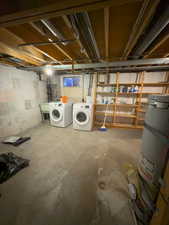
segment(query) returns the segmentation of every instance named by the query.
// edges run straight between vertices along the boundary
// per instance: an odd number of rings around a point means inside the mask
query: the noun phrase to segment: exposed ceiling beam
[[[87,26],[87,29],[89,33],[90,37],[92,41],[93,46],[96,53],[97,58],[99,59],[101,58],[100,55],[99,49],[95,38],[91,22],[89,16],[87,12],[86,12],[84,13],[83,14],[84,20]]]
[[[92,62],[93,61],[98,61],[100,58],[100,54],[94,34],[93,30],[88,13],[86,12],[82,12],[84,13],[77,13],[69,16],[69,17],[74,28],[76,32],[79,37],[79,38],[83,44]]]
[[[47,34],[33,22],[28,23],[38,32],[43,36],[45,36]]]
[[[39,66],[40,64],[37,60],[33,59],[34,58],[27,55],[26,56],[24,52],[20,50],[21,51],[17,51],[1,42],[0,43],[0,52],[11,56],[15,58],[17,58],[24,61],[24,62],[28,62],[26,63],[31,64]]]
[[[56,61],[58,64],[62,64],[62,63],[53,57],[51,56],[47,53],[38,48],[37,47],[37,51],[41,52],[43,54],[47,57],[51,59],[52,61]],[[31,22],[32,23],[29,23],[33,28],[43,36],[47,35],[42,31],[43,30],[39,28],[35,23]]]
[[[17,46],[19,47],[34,46],[38,46],[49,45],[56,43],[57,44],[58,43],[65,42],[70,43],[75,41],[77,40],[72,39],[74,40],[60,40],[62,41],[58,40],[54,40],[42,42],[34,42],[22,43]]]
[[[143,32],[148,25],[152,18],[158,5],[160,1],[161,0],[144,0],[144,3],[143,1],[142,6],[138,16],[135,23],[134,23],[130,36],[124,51],[123,56],[122,58],[125,59],[127,58],[135,45]]]
[[[153,42],[158,36],[166,27],[169,23],[169,2],[168,4],[164,10],[161,13],[160,17],[158,19],[150,28],[143,39],[136,47],[134,50],[133,55],[134,56],[137,58],[138,58],[143,55],[143,54],[146,50]]]
[[[154,58],[152,59],[145,59],[129,60],[125,61],[107,62],[98,63],[82,64],[74,64],[74,70],[92,69],[106,68],[121,67],[137,66],[141,66],[158,65],[169,65],[169,58]],[[51,68],[58,71],[71,70],[72,70],[72,65],[70,64],[65,64],[63,65],[55,65],[51,66]],[[30,67],[26,69],[35,70],[43,70],[44,67]]]
[[[108,8],[104,8],[104,16],[105,30],[105,55],[106,61],[109,57],[109,8],[107,7]]]
[[[40,61],[42,63],[47,63],[47,61],[41,58],[36,56],[37,55],[32,55],[32,54],[26,51],[22,51],[22,53],[26,55],[35,59],[36,60]]]
[[[0,28],[0,41],[7,45],[7,46],[12,48],[17,51],[21,53],[22,51],[22,54],[28,55],[29,57],[34,58],[34,59],[44,63],[46,61],[43,56],[41,52],[40,54],[35,47],[31,47],[27,48],[28,47],[23,47],[22,49],[18,49],[17,46],[18,45],[24,42],[23,41],[20,37],[19,37],[7,29],[5,28]]]
[[[57,60],[53,57],[51,56],[47,53],[38,48],[37,47],[37,51],[38,51],[43,54],[50,59],[55,62],[59,64],[63,64],[61,62]]]
[[[169,40],[169,31],[168,34],[164,36],[161,40],[157,40],[159,41],[154,45],[153,46],[146,54],[144,57],[144,58],[148,58],[149,56],[153,54],[153,52],[159,48],[168,38]],[[164,55],[162,56],[166,57],[166,55]]]
[[[140,26],[143,21],[143,17],[145,16],[145,12],[151,0],[144,0],[144,3],[143,1],[142,6],[139,13],[137,18],[132,28],[131,34],[130,35],[128,41],[124,50],[123,57],[121,58],[126,58],[126,57],[129,53],[131,50],[131,46],[133,42],[133,39],[135,39],[136,33],[137,33]]]
[[[58,32],[53,25],[54,24],[52,24],[47,20],[41,20],[41,21],[43,24],[52,34],[53,35],[57,37]],[[73,60],[71,56],[61,47],[57,44],[56,43],[52,43],[54,47],[55,46],[63,55],[65,55],[68,59]],[[37,31],[40,32],[41,35],[43,31],[41,31],[41,29],[37,26],[34,24],[33,23],[33,27],[36,28]],[[51,39],[47,36],[48,35],[44,33],[43,36],[46,36],[48,39],[49,40]],[[61,34],[59,34],[59,37],[61,37]],[[32,26],[32,23],[31,24]],[[52,42],[52,39],[51,40]]]
[[[53,43],[54,46],[60,50],[60,52],[62,52],[68,59],[73,60],[73,58],[65,51],[57,44],[55,43]]]
[[[62,34],[58,31],[50,21],[46,19],[42,19],[41,22],[42,22],[44,26],[46,26],[49,31],[56,37],[60,40],[66,41],[65,40],[65,39]],[[60,42],[64,45],[68,44],[65,42],[64,42]]]
[[[84,54],[89,58],[89,56],[86,51],[86,50],[82,44],[78,36],[73,29],[72,25],[70,21],[66,15],[63,15],[62,17],[64,21],[67,26],[72,32],[74,37],[79,45],[81,53]]]
[[[63,0],[61,1],[57,1],[56,3],[41,7],[22,11],[6,15],[0,17],[0,26],[9,26],[13,25],[26,23],[43,19],[47,19],[68,14],[72,14],[74,13],[92,10],[94,10],[111,6],[118,6],[126,4],[138,2],[143,1],[141,0],[117,0],[119,1],[111,0]]]
[[[0,64],[2,64],[6,66],[14,66],[12,67],[24,66],[23,63],[15,63],[10,61],[6,59],[2,59],[2,57],[0,60]]]

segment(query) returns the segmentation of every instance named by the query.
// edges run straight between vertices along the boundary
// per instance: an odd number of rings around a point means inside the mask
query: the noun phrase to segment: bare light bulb
[[[49,75],[47,76],[52,76],[53,72],[53,70],[51,66],[46,66],[44,70],[45,74]]]

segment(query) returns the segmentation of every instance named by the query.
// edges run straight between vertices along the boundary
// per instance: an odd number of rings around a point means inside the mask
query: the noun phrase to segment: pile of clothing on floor
[[[29,161],[30,160],[19,157],[13,153],[11,152],[7,153],[0,154],[0,184],[1,184],[6,181],[13,176],[18,172],[24,168],[28,166],[29,166]]]

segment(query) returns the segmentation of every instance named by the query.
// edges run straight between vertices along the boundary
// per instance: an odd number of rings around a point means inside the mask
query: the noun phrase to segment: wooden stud
[[[147,53],[146,54],[144,57],[145,58],[147,58],[157,49],[168,39],[169,39],[169,33],[163,37],[160,41],[158,41],[156,45]]]
[[[72,61],[72,57],[64,50],[63,51],[63,47],[62,49],[58,44],[54,43],[51,44],[56,47],[58,49],[59,49],[60,52],[64,55],[70,60]],[[47,36],[46,35],[38,26],[35,25],[37,24],[31,23],[29,24],[38,32],[43,36]]]
[[[53,57],[51,56],[47,53],[38,48],[37,47],[37,51],[39,51],[40,52],[53,61],[55,61],[59,64],[63,64],[62,63]]]
[[[104,8],[104,17],[105,31],[105,55],[106,61],[108,59],[109,55],[109,8],[107,7],[108,8]]]
[[[73,60],[71,56],[57,44],[55,43],[53,43],[54,46],[60,50],[61,53],[62,51],[62,55],[63,53],[66,57],[72,61]]]
[[[10,31],[4,28],[0,28],[0,34],[1,32],[0,38],[0,42],[1,42],[13,50],[19,54],[27,56],[32,60],[32,59],[36,61],[38,66],[39,65],[40,65],[40,61],[41,63],[45,63],[46,61],[43,56],[41,52],[40,54],[36,49],[36,48],[31,46],[29,47],[18,48],[17,46],[25,41],[23,41],[23,40],[16,35]],[[36,63],[32,63],[35,64],[36,66]],[[39,61],[39,64],[38,63]]]
[[[144,0],[143,4],[137,19],[134,25],[130,36],[123,54],[123,56],[122,58],[126,59],[135,45],[138,40],[140,36],[143,32],[145,29],[147,25],[151,20],[152,16],[153,16],[158,5],[160,1],[161,0],[154,0],[153,2],[150,0]],[[149,3],[151,4],[148,4]]]
[[[143,93],[144,81],[144,72],[140,72],[142,73],[139,73],[139,81],[137,82],[141,83],[141,85],[138,90],[139,94],[138,96],[137,94],[136,103],[138,105],[136,109],[136,113],[135,126],[139,125],[138,124],[139,118],[138,118],[140,110],[141,110],[141,101]]]
[[[115,100],[113,110],[113,125],[115,123],[116,117],[117,103],[118,94],[119,88],[119,72],[117,72],[116,75],[116,85]]]
[[[96,122],[96,113],[95,115],[96,109],[96,105],[97,99],[96,98],[97,94],[96,96],[97,91],[97,87],[98,77],[98,73],[94,73],[93,76],[92,92],[93,106],[93,122],[92,126],[93,128]]]
[[[168,84],[167,86],[163,87],[162,94],[167,94],[169,89],[168,86],[169,88]],[[167,71],[165,75],[165,82],[168,83],[169,83],[169,72]]]
[[[75,70],[74,69],[74,61],[72,61],[72,73],[73,75]]]
[[[40,63],[39,62],[31,57],[24,54],[25,53],[21,51],[17,51],[1,42],[0,43],[0,52],[14,57],[22,60],[25,62],[29,63],[27,64],[38,65],[39,67]]]
[[[77,39],[77,43],[79,44],[80,49],[84,49],[83,54],[87,56],[88,59],[89,57],[89,56],[83,46],[79,38],[77,38],[76,33],[73,31],[72,26],[67,16],[65,15],[62,16],[62,17],[64,21],[67,26],[72,32],[75,39]]]
[[[34,9],[30,9],[10,14],[6,15],[0,17],[0,26],[8,26],[26,23],[34,21],[37,21],[41,19],[46,19],[53,18],[59,16],[71,14],[84,11],[95,10],[111,6],[118,6],[126,4],[138,2],[143,1],[141,0],[120,0],[116,1],[110,0],[75,0],[63,0],[61,1],[57,1],[57,3],[52,4]]]

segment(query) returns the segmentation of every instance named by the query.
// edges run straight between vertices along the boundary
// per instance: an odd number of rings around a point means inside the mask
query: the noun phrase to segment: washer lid
[[[52,109],[50,114],[52,118],[52,120],[56,121],[57,122],[61,120],[63,116],[63,113],[61,109],[57,109],[56,108]]]
[[[89,113],[85,111],[80,111],[80,110],[76,112],[74,118],[77,124],[82,125],[84,125],[88,123],[90,118],[90,117]]]

